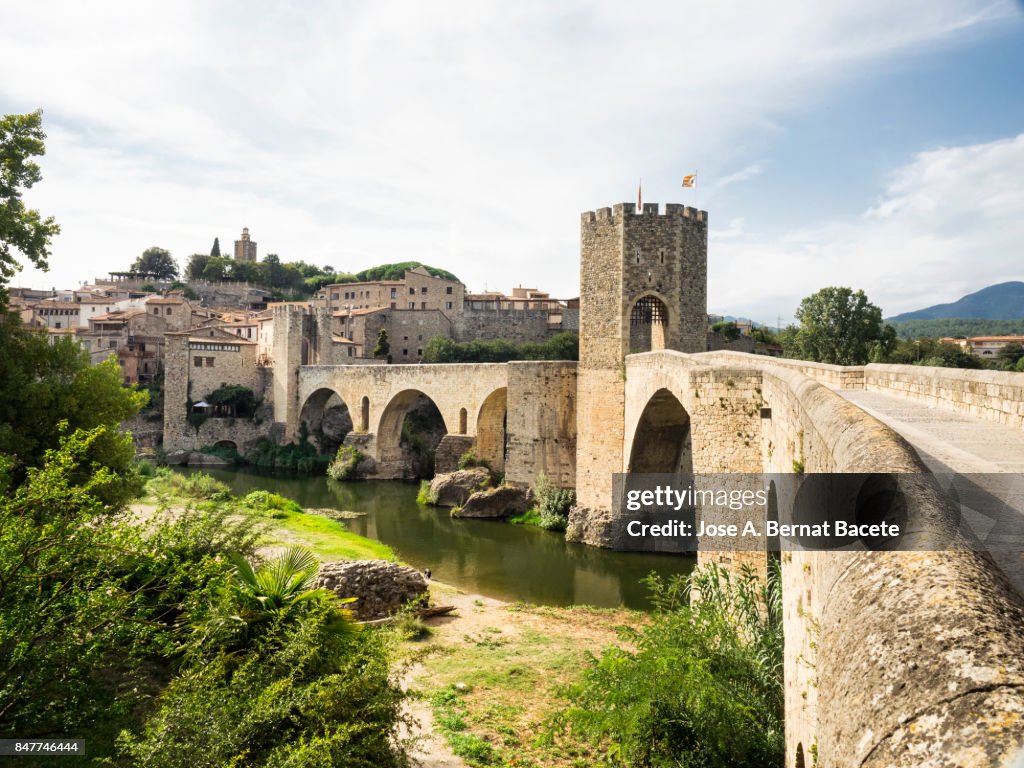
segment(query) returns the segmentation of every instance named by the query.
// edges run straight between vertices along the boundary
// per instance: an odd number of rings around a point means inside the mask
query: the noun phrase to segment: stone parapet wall
[[[817,382],[833,389],[864,389],[864,366],[842,366],[799,360],[773,357],[729,350],[721,350],[694,356],[704,364],[749,365],[758,368],[770,365],[797,371]]]
[[[1014,427],[1024,427],[1024,373],[980,370],[969,370],[916,366],[871,364],[865,367],[865,386],[868,390],[890,393]]]

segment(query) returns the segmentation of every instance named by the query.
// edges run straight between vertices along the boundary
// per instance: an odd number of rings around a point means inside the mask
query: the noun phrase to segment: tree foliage
[[[43,218],[39,211],[27,207],[22,199],[23,191],[29,189],[41,179],[41,170],[33,158],[45,155],[45,134],[42,129],[42,111],[26,114],[13,114],[0,117],[0,288],[21,268],[16,254],[21,254],[40,269],[47,270],[51,240],[61,230],[52,217]]]
[[[881,310],[870,302],[862,290],[855,291],[846,287],[827,287],[803,299],[795,314],[800,325],[795,331],[781,335],[786,356],[812,361],[840,365],[864,365],[872,358],[885,359],[895,342],[895,332],[883,326]]]
[[[963,338],[982,335],[1024,335],[1024,319],[1004,320],[943,318],[945,319],[889,321],[896,330],[899,338],[910,340],[924,338]]]
[[[381,329],[378,334],[373,351],[373,356],[377,358],[386,358],[390,352],[390,343],[386,329]]]
[[[221,257],[221,252],[219,242],[219,237],[215,237],[213,244],[211,248],[210,255],[212,257]]]
[[[579,339],[576,333],[566,331],[554,335],[542,342],[524,342],[518,343],[505,340],[478,340],[467,342],[456,342],[448,337],[438,336],[431,339],[424,348],[423,363],[432,363],[507,362],[513,360],[579,360]]]
[[[90,365],[88,354],[70,340],[64,339],[50,345],[45,334],[22,326],[17,315],[0,316],[0,453],[10,457],[20,477],[27,467],[37,466],[47,450],[58,446],[61,435],[108,424],[108,429],[89,444],[90,460],[128,476],[134,455],[131,437],[117,432],[117,425],[135,416],[148,400],[147,393],[122,386],[122,371],[114,357],[96,366]],[[131,489],[128,482],[122,491],[129,493]]]
[[[623,630],[627,647],[608,647],[585,673],[582,681],[565,689],[572,705],[553,721],[556,729],[570,727],[581,735],[608,746],[608,763],[639,768],[674,768],[681,765],[702,768],[779,766],[784,762],[782,609],[777,562],[771,569],[767,584],[748,570],[736,577],[714,566],[694,572],[690,578],[665,581],[650,577],[655,611],[651,622],[638,630]],[[694,591],[701,599],[689,602]]]
[[[179,272],[179,267],[169,251],[163,248],[153,246],[145,250],[131,265],[131,271],[150,275],[159,280],[168,281],[178,280]]]
[[[711,330],[722,335],[728,341],[734,341],[739,339],[741,335],[741,331],[735,322],[731,321],[722,321],[712,325]]]

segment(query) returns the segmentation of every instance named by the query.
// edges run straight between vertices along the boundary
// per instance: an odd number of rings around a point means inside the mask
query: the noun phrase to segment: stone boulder
[[[507,485],[497,487],[474,493],[458,511],[453,511],[453,516],[461,518],[504,518],[517,516],[526,512],[533,505],[533,497],[529,488]]]
[[[413,568],[382,560],[356,560],[323,563],[314,582],[314,587],[328,589],[342,598],[357,597],[357,602],[347,605],[357,619],[362,621],[385,618],[399,612],[408,602],[419,601],[426,605],[428,598],[427,582],[423,575]]]
[[[187,463],[189,466],[202,467],[210,467],[215,468],[232,466],[232,462],[217,455],[193,451],[189,456]]]
[[[167,454],[166,459],[166,463],[171,466],[183,466],[188,464],[191,455],[191,451],[185,450],[177,450]]]
[[[433,478],[430,484],[429,497],[435,505],[448,507],[459,506],[465,503],[469,497],[490,483],[490,473],[485,467],[476,467],[438,475]]]

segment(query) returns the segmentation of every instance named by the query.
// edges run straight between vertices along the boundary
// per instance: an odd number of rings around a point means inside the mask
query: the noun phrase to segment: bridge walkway
[[[957,488],[963,502],[979,510],[1006,502],[1020,514],[1024,513],[1024,489],[1021,481],[1024,477],[1024,431],[1005,425],[886,393],[866,390],[834,389],[838,394],[887,425],[909,442],[932,472],[941,475],[971,475],[962,483],[958,481]],[[993,557],[1019,590],[1024,594],[1024,551],[992,551]],[[984,530],[985,521],[979,517],[972,523],[976,530]],[[999,474],[1014,476],[1000,479]]]

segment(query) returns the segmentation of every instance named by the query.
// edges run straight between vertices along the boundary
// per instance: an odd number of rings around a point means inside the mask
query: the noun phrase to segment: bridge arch
[[[480,408],[476,422],[476,452],[478,457],[488,463],[492,470],[499,473],[504,472],[507,443],[507,387],[502,387],[495,390],[486,397]]]
[[[629,448],[627,471],[635,473],[679,473],[693,475],[693,456],[690,414],[676,396],[666,388],[661,388],[654,393],[647,402],[641,414]]]
[[[391,397],[382,411],[376,432],[377,460],[381,465],[405,465],[407,457],[403,448],[403,426],[408,415],[413,412],[421,413],[424,420],[432,423],[433,431],[441,431],[436,440],[429,436],[422,448],[432,454],[443,435],[451,432],[451,428],[434,399],[420,389],[409,389],[400,391]],[[432,475],[432,466],[427,473]]]
[[[321,453],[334,454],[346,436],[353,428],[353,420],[347,403],[336,391],[328,387],[321,387],[310,394],[302,404],[299,414],[300,432],[304,429],[310,440]]]
[[[647,292],[634,301],[628,314],[629,320],[628,336],[630,353],[638,353],[665,349],[669,323],[669,312],[665,301],[653,292]]]

